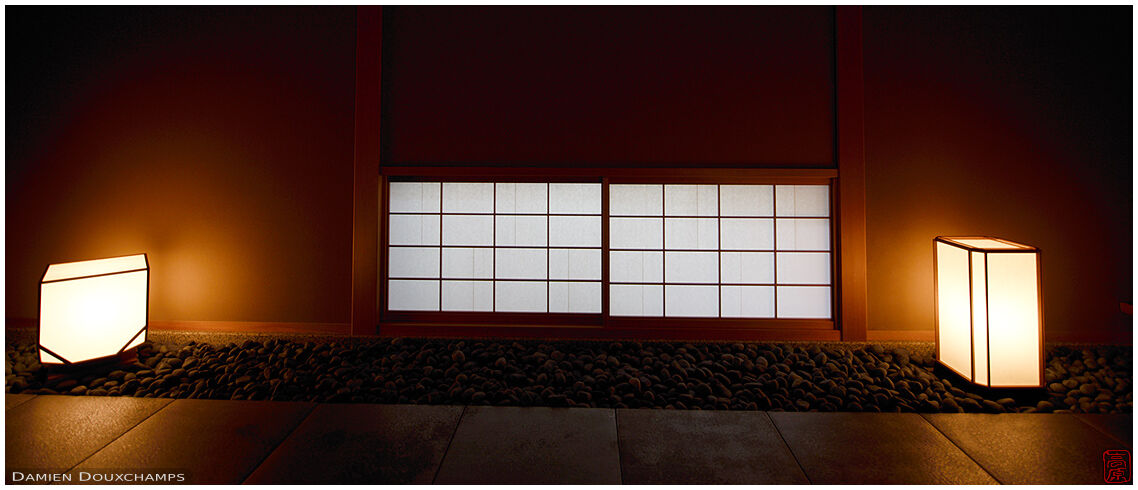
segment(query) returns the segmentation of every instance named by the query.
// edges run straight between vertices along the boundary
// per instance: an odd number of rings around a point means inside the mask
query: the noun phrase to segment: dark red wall
[[[46,263],[147,251],[152,263],[152,320],[347,322],[350,304],[355,13],[353,8],[12,8],[7,8],[6,308],[8,317],[35,317],[37,281]],[[932,330],[932,238],[939,234],[992,234],[1042,247],[1048,334],[1127,335],[1132,327],[1117,305],[1132,298],[1131,8],[929,8],[867,7],[864,12],[869,310],[870,330]],[[522,7],[389,7],[384,9],[383,162],[389,164],[470,162],[570,165],[833,166],[833,8],[824,7]]]
[[[572,165],[818,166],[833,167],[833,9],[825,7],[460,7],[385,7],[383,161],[387,164],[458,162]]]
[[[194,320],[344,322],[349,320],[351,246],[355,8],[11,8],[7,12],[6,316],[36,318],[38,282],[47,263],[146,252],[151,256],[151,320]]]
[[[1059,339],[1076,332],[1083,338],[1131,337],[1132,321],[1120,313],[1119,302],[1132,299],[1132,8],[923,8],[867,7],[864,12],[869,311],[870,329],[931,329],[933,324],[932,238],[938,235],[991,234],[1042,248],[1046,334]]]

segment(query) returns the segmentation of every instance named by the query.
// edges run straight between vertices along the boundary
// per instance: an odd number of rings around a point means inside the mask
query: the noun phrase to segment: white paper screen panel
[[[390,198],[389,211],[393,213],[411,212],[416,213],[438,213],[440,209],[440,183],[400,182],[391,182],[389,192]]]
[[[771,318],[775,316],[774,286],[721,286],[721,316],[726,317]]]
[[[549,279],[601,280],[601,251],[597,249],[549,249]]]
[[[440,215],[424,215],[408,214],[406,215],[391,215],[389,223],[389,245],[438,245],[440,241]]]
[[[719,187],[721,192],[720,211],[720,216],[733,216],[768,217],[774,215],[773,185],[723,185]]]
[[[546,312],[548,307],[547,298],[547,281],[495,281],[495,311],[506,312]]]
[[[663,246],[663,218],[621,218],[610,218],[609,237],[611,249],[644,249],[661,250]]]
[[[663,252],[617,251],[611,251],[610,255],[609,270],[610,282],[617,283],[659,283],[663,281]]]
[[[601,287],[599,282],[558,282],[554,281],[549,283],[549,312],[601,313]]]
[[[720,222],[721,232],[721,248],[727,250],[772,250],[774,246],[774,223],[773,219],[755,218],[721,218]]]
[[[715,216],[719,215],[718,185],[665,185],[664,190],[664,209],[666,216]]]
[[[442,281],[442,311],[493,311],[493,284],[488,281]]]
[[[615,184],[609,186],[609,216],[660,216],[663,212],[663,185],[637,185]]]
[[[610,284],[610,314],[616,316],[661,316],[663,312],[663,286],[657,285],[640,285]]]
[[[829,219],[778,219],[776,223],[776,234],[777,238],[776,249],[781,250],[809,250],[813,251],[830,250]]]
[[[665,316],[674,317],[719,317],[719,297],[718,286],[713,285],[707,286],[679,285],[665,285]]]
[[[796,252],[778,252],[776,256],[776,268],[779,284],[806,284],[817,285],[830,283],[830,253]]]
[[[570,246],[601,247],[601,218],[597,216],[549,216],[549,246]]]
[[[443,183],[442,196],[442,213],[494,213],[494,185],[489,183]]]
[[[829,216],[829,186],[821,185],[778,185],[775,192],[776,216],[823,217]]]
[[[489,246],[494,244],[494,217],[487,215],[442,215],[442,246],[457,246],[470,245]]]
[[[831,288],[827,286],[778,286],[776,290],[778,318],[831,318]]]
[[[544,246],[548,244],[547,235],[549,228],[548,218],[544,216],[516,216],[510,215],[504,216],[500,215],[495,217],[494,231],[495,237],[495,245],[504,246]]]
[[[388,280],[388,292],[389,310],[416,310],[437,311],[439,307],[439,301],[440,285],[438,280]]]
[[[438,278],[440,265],[439,248],[399,247],[390,249],[388,271],[389,277],[396,278]]]
[[[493,278],[494,250],[489,248],[455,248],[449,247],[442,249],[442,273],[444,278],[472,278],[489,279]]]
[[[392,311],[485,311],[599,313],[601,302],[601,183],[391,182],[388,194],[388,309]]]
[[[725,284],[774,284],[774,254],[769,252],[722,252],[720,256],[721,266],[721,281]]]
[[[609,267],[611,315],[773,318],[831,318],[831,247],[829,185],[762,185],[610,184]]]
[[[665,218],[664,245],[665,249],[690,249],[717,250],[719,243],[718,219],[712,218]]]
[[[495,250],[495,278],[502,279],[547,279],[547,249],[512,249],[500,248]]]
[[[549,188],[549,214],[582,214],[597,215],[601,214],[601,184],[573,183],[550,183]]]
[[[501,214],[546,214],[548,209],[548,184],[542,183],[497,183],[495,192],[496,202],[495,212]]]
[[[714,284],[719,282],[719,257],[717,252],[675,252],[667,251],[665,255],[665,283],[707,283]]]

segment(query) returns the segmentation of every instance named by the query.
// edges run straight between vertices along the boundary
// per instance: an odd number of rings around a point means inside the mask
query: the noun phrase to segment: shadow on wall
[[[1132,301],[1131,21],[1129,8],[903,8],[867,7],[865,11],[866,134],[868,217],[869,323],[875,329],[933,329],[933,238],[938,235],[989,234],[1041,247],[1046,331],[1050,338],[1131,339],[1132,319],[1120,313],[1119,301]]]
[[[37,281],[48,263],[145,252],[151,257],[151,319],[343,322],[349,319],[350,290],[355,18],[354,8],[18,8],[8,9],[9,94],[27,94],[10,101],[8,119],[6,307],[8,317],[36,317]]]

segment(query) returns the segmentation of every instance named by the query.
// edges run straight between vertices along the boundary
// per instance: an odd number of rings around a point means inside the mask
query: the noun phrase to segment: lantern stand
[[[138,361],[138,348],[134,347],[119,354],[77,363],[57,364],[42,364],[37,376],[43,385],[62,378],[78,378],[93,374],[106,373],[132,365]]]
[[[1005,398],[1013,398],[1018,405],[1025,406],[1030,403],[1031,406],[1036,406],[1040,402],[1051,398],[1046,388],[1032,386],[1026,387],[990,387],[974,383],[960,374],[936,361],[933,368],[933,374],[940,379],[951,381],[953,387],[959,388],[966,393],[972,393],[993,401]]]

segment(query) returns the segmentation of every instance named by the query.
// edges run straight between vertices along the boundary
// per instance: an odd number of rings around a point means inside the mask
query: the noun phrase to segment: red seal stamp
[[[1120,449],[1114,450],[1108,450],[1103,452],[1104,473],[1104,479],[1105,483],[1131,483],[1131,456],[1128,450]]]

